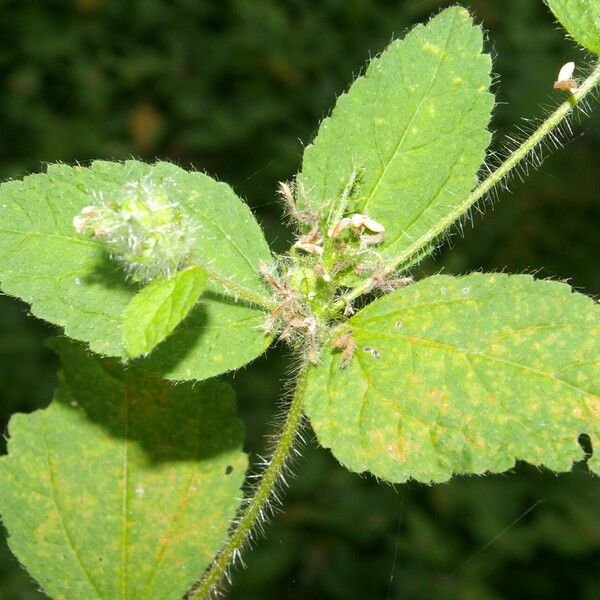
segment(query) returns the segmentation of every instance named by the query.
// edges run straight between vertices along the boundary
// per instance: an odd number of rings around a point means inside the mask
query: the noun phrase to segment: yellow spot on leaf
[[[402,462],[405,461],[408,455],[408,450],[406,444],[403,440],[397,440],[387,446],[386,451],[387,455]]]
[[[426,42],[422,47],[424,50],[432,53],[437,55],[441,53],[442,51],[440,47],[429,42]]]
[[[600,418],[600,396],[590,396],[586,401],[586,402],[593,417],[596,423]]]

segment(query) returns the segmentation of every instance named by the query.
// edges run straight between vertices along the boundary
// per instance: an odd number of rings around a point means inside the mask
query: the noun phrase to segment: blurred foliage
[[[274,190],[278,179],[287,179],[297,170],[303,149],[337,96],[387,42],[447,3],[436,0],[141,0],[45,0],[41,2],[6,0],[0,2],[0,178],[17,177],[40,168],[40,162],[159,157],[202,170],[232,184],[256,211],[274,248],[284,250],[291,236],[282,224]],[[560,477],[519,465],[511,474],[485,478],[461,478],[436,488],[413,484],[394,488],[344,471],[306,432],[309,440],[284,508],[246,559],[250,568],[236,573],[231,599],[349,599],[444,598],[465,600],[598,598],[600,594],[600,482],[581,469]],[[450,240],[453,247],[422,266],[419,273],[501,269],[518,272],[542,269],[539,276],[566,278],[588,293],[600,294],[600,272],[597,265],[600,206],[597,201],[600,134],[596,116],[576,127],[577,139],[547,160],[541,171],[511,185],[512,193],[500,192],[496,207]],[[563,37],[541,0],[464,0],[489,31],[488,49],[495,55],[497,105],[494,123],[496,150],[523,116],[538,118],[561,98],[550,86],[561,64],[573,59],[582,65],[587,58]],[[52,395],[57,360],[42,344],[52,329],[28,316],[25,305],[0,297],[0,426],[4,432],[10,414],[44,405]],[[272,424],[289,361],[283,349],[277,348],[229,378],[238,391],[241,413],[247,425],[247,450],[260,453]],[[0,549],[0,600],[27,600],[42,597],[2,542]]]

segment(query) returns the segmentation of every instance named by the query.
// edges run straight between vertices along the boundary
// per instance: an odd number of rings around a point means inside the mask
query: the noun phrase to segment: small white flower
[[[575,68],[575,62],[568,62],[561,67],[557,79],[553,84],[553,88],[572,93],[576,92],[578,88],[577,82],[573,79],[573,75]]]
[[[78,215],[73,218],[73,225],[77,233],[82,233],[86,231],[88,225],[88,221],[85,217],[81,215]]]
[[[363,223],[364,227],[368,229],[374,233],[385,233],[385,227],[373,219],[365,215],[363,218]]]

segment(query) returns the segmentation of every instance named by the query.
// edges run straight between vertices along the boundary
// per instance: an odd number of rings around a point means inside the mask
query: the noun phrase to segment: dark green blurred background
[[[284,250],[289,241],[274,192],[277,180],[288,178],[298,169],[302,150],[337,96],[387,42],[446,3],[434,0],[138,0],[2,1],[0,7],[0,177],[9,178],[41,169],[44,162],[139,157],[150,161],[160,157],[202,170],[228,182],[253,207],[275,249]],[[435,488],[414,484],[393,487],[345,471],[310,438],[283,511],[269,527],[267,536],[247,558],[248,570],[237,573],[230,599],[527,599],[600,598],[600,483],[579,466],[572,474],[557,476],[522,466],[501,477],[461,478]],[[521,272],[541,269],[541,277],[571,278],[573,285],[594,295],[600,292],[598,256],[600,132],[596,115],[577,124],[575,138],[523,184],[514,182],[511,193],[501,192],[496,208],[452,240],[454,248],[421,267],[422,274],[441,269],[454,274],[481,268]],[[495,57],[497,105],[493,124],[496,148],[523,116],[539,117],[561,98],[551,85],[560,65],[569,60],[584,61],[586,57],[563,37],[541,0],[476,0],[465,3],[489,31],[488,48]],[[48,403],[54,386],[56,359],[42,344],[53,329],[28,316],[26,306],[0,296],[0,428],[4,431],[11,412],[32,410]],[[284,351],[277,349],[230,378],[238,392],[240,411],[247,424],[247,451],[260,452],[272,421],[288,362]],[[0,539],[0,600],[24,600],[42,597]]]

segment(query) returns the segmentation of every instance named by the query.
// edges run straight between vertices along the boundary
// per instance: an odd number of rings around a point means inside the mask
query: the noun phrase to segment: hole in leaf
[[[580,434],[578,438],[578,442],[582,448],[585,453],[584,460],[588,460],[593,454],[593,448],[590,436],[587,434]]]

